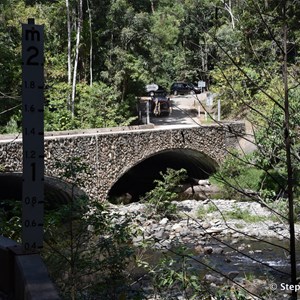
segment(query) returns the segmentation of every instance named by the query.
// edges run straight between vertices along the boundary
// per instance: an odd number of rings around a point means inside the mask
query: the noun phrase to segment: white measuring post
[[[150,113],[149,110],[150,112],[150,107],[149,100],[147,100],[146,105],[146,123],[147,125],[150,124]]]
[[[34,25],[34,19],[28,19],[28,24],[22,24],[22,117],[23,121],[22,125],[23,129],[22,135],[23,145],[23,175],[22,198],[22,241],[23,249],[30,252],[37,251],[43,247],[43,230],[44,208],[44,25]]]

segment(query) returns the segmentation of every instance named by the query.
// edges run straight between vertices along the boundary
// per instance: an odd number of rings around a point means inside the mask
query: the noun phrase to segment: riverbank
[[[178,218],[174,219],[153,217],[149,218],[149,212],[146,205],[142,203],[133,203],[126,205],[112,205],[112,209],[120,215],[120,219],[130,217],[134,233],[133,245],[138,248],[148,247],[155,253],[169,252],[181,246],[186,247],[193,259],[204,261],[213,269],[202,268],[204,266],[196,266],[197,273],[211,290],[217,290],[224,286],[232,286],[232,279],[238,284],[257,295],[265,294],[264,298],[249,297],[245,299],[288,299],[288,292],[270,290],[270,284],[288,283],[288,275],[289,269],[288,252],[284,249],[288,244],[289,231],[287,224],[280,221],[266,208],[255,202],[241,202],[233,200],[208,200],[202,201],[190,200],[175,201],[178,211]],[[176,296],[169,298],[150,297],[145,299],[183,299],[179,292]],[[296,223],[296,235],[300,238],[300,226]],[[214,269],[223,274],[217,274]]]
[[[255,202],[242,202],[234,200],[207,200],[203,201],[191,200],[184,200],[182,201],[174,201],[177,207],[178,213],[178,218],[171,220],[167,218],[149,218],[146,205],[142,203],[133,203],[126,205],[112,205],[113,210],[122,216],[129,215],[136,228],[137,236],[134,240],[137,246],[140,241],[152,238],[164,242],[162,246],[156,245],[159,247],[163,247],[167,246],[173,242],[179,243],[198,244],[194,237],[200,237],[208,235],[234,239],[243,238],[257,238],[261,239],[268,238],[277,238],[281,240],[289,239],[289,231],[288,224],[283,222],[273,213],[267,208]],[[295,228],[297,238],[300,238],[300,225],[296,223]]]

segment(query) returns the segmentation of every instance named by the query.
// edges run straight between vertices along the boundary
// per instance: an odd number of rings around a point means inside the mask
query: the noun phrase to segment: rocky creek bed
[[[184,200],[182,201],[175,201],[179,214],[178,218],[174,219],[150,217],[146,205],[142,203],[133,203],[126,205],[112,205],[113,212],[118,212],[121,218],[130,216],[135,233],[133,240],[134,246],[138,248],[145,244],[149,245],[148,252],[152,253],[150,260],[155,261],[159,253],[176,250],[179,246],[185,246],[189,251],[190,257],[196,259],[193,265],[205,283],[210,288],[215,289],[228,284],[232,285],[231,278],[255,294],[266,295],[261,298],[250,297],[249,299],[289,299],[288,291],[273,287],[276,283],[279,288],[281,283],[288,283],[289,279],[288,252],[282,248],[288,246],[289,231],[288,225],[276,220],[268,209],[255,202],[241,202],[233,200],[206,200],[202,201],[192,200]],[[149,299],[188,299],[177,291],[172,295],[154,296],[149,292]],[[205,261],[211,268],[204,267],[196,261]],[[300,226],[296,223],[296,234],[298,239],[300,234]],[[213,271],[219,270],[225,277]],[[246,221],[240,218],[247,216]]]

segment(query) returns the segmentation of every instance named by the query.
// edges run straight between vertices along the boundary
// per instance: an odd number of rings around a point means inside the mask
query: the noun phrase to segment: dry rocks
[[[288,237],[288,232],[287,227],[283,224],[269,220],[260,221],[255,223],[248,223],[240,219],[227,219],[225,221],[219,211],[224,215],[225,212],[231,211],[236,209],[243,210],[247,210],[248,212],[257,216],[267,216],[271,213],[256,202],[238,202],[234,200],[213,200],[207,201],[185,200],[176,202],[179,214],[179,218],[175,220],[165,218],[148,219],[147,212],[145,204],[139,203],[132,203],[127,205],[113,206],[114,211],[118,211],[120,215],[128,215],[132,220],[135,236],[133,240],[134,244],[138,246],[143,242],[151,240],[155,242],[155,248],[159,249],[168,248],[179,244],[192,245],[195,247],[201,245],[201,241],[206,241],[212,237],[217,237],[223,239],[231,238],[232,242],[244,237],[244,233],[250,236],[262,238],[267,237]],[[209,252],[206,248],[203,252],[207,254]],[[296,227],[297,236],[300,228]],[[214,206],[219,209],[208,209]],[[207,209],[204,215],[203,209]],[[199,217],[199,209],[202,213]]]

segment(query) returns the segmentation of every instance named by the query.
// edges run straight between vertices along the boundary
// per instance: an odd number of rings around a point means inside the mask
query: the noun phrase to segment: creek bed
[[[177,252],[182,245],[187,250],[180,253],[189,253],[187,270],[195,274],[200,282],[204,281],[207,286],[217,285],[217,289],[233,284],[218,273],[221,273],[239,283],[259,285],[259,289],[251,286],[251,290],[260,293],[271,293],[269,289],[270,284],[290,284],[289,275],[290,271],[288,251],[275,246],[279,245],[288,249],[288,225],[265,218],[268,214],[264,207],[252,202],[238,202],[234,200],[222,200],[206,201],[185,200],[175,202],[181,214],[181,218],[175,219],[164,218],[160,219],[150,218],[143,203],[133,203],[125,206],[113,207],[119,209],[124,216],[129,214],[136,229],[136,235],[133,241],[139,255],[153,267],[157,265],[167,252],[175,261],[171,267],[178,271],[181,263],[180,256],[171,253],[172,251]],[[261,221],[250,223],[240,219],[230,219],[225,223],[217,210],[210,211],[212,201],[223,212],[239,210],[261,217]],[[146,271],[141,268],[131,270],[134,276],[144,290],[151,281]],[[284,299],[287,292],[276,289],[280,296],[276,297],[272,294],[272,298],[263,299]],[[199,217],[198,210],[204,208],[205,215]],[[300,227],[296,223],[296,235],[299,239]],[[147,251],[139,246],[149,243]],[[186,299],[178,297],[159,299]],[[296,252],[300,255],[299,244]],[[261,239],[257,241],[254,237]]]
[[[185,252],[180,248],[173,248],[169,255],[178,263],[172,266],[175,270],[179,268],[183,261],[174,253],[178,251],[181,253],[189,253],[191,259],[186,260],[188,272],[198,275],[207,286],[216,284],[220,289],[225,285],[229,285],[233,283],[225,279],[219,273],[224,274],[245,287],[255,293],[261,293],[265,289],[268,295],[270,286],[276,283],[278,288],[276,289],[277,295],[273,295],[272,298],[261,298],[264,299],[279,299],[277,300],[287,299],[287,292],[280,290],[281,284],[289,284],[290,280],[289,276],[290,270],[288,253],[283,249],[260,241],[248,240],[242,240],[236,241],[232,244],[232,240],[225,240],[226,244],[230,245],[230,247],[218,242],[212,241],[206,244],[204,249],[208,250],[210,247],[214,250],[210,253],[198,253],[193,245],[187,246]],[[154,266],[162,259],[167,251],[163,251],[152,249],[148,249],[144,254],[145,261]],[[268,242],[288,248],[287,242],[276,239],[267,239]],[[151,291],[148,280],[146,275],[144,282],[140,282],[144,289]],[[252,282],[259,282],[259,287],[249,287],[250,284],[244,285],[245,280]],[[142,269],[136,270],[135,276],[140,278],[145,275]],[[173,291],[175,295],[169,299],[181,299],[178,292]],[[210,269],[201,264],[201,262],[212,267]],[[300,248],[299,246],[296,253],[300,255]],[[233,250],[231,246],[238,250],[238,251]],[[300,262],[296,267],[300,268]],[[219,271],[214,273],[212,269]]]
[[[216,243],[211,244],[212,248],[217,247],[221,247],[224,252],[209,255],[211,263],[225,274],[232,271],[239,271],[240,275],[244,275],[247,277],[256,276],[254,277],[265,276],[271,276],[275,280],[289,280],[289,256],[288,251],[274,245],[278,245],[288,249],[288,243],[273,238],[271,239],[264,239],[271,244],[263,243],[263,241],[249,240],[242,239],[233,243],[229,240],[225,240],[224,244]],[[297,252],[300,256],[300,250],[298,246]],[[223,244],[231,245],[229,247]]]

